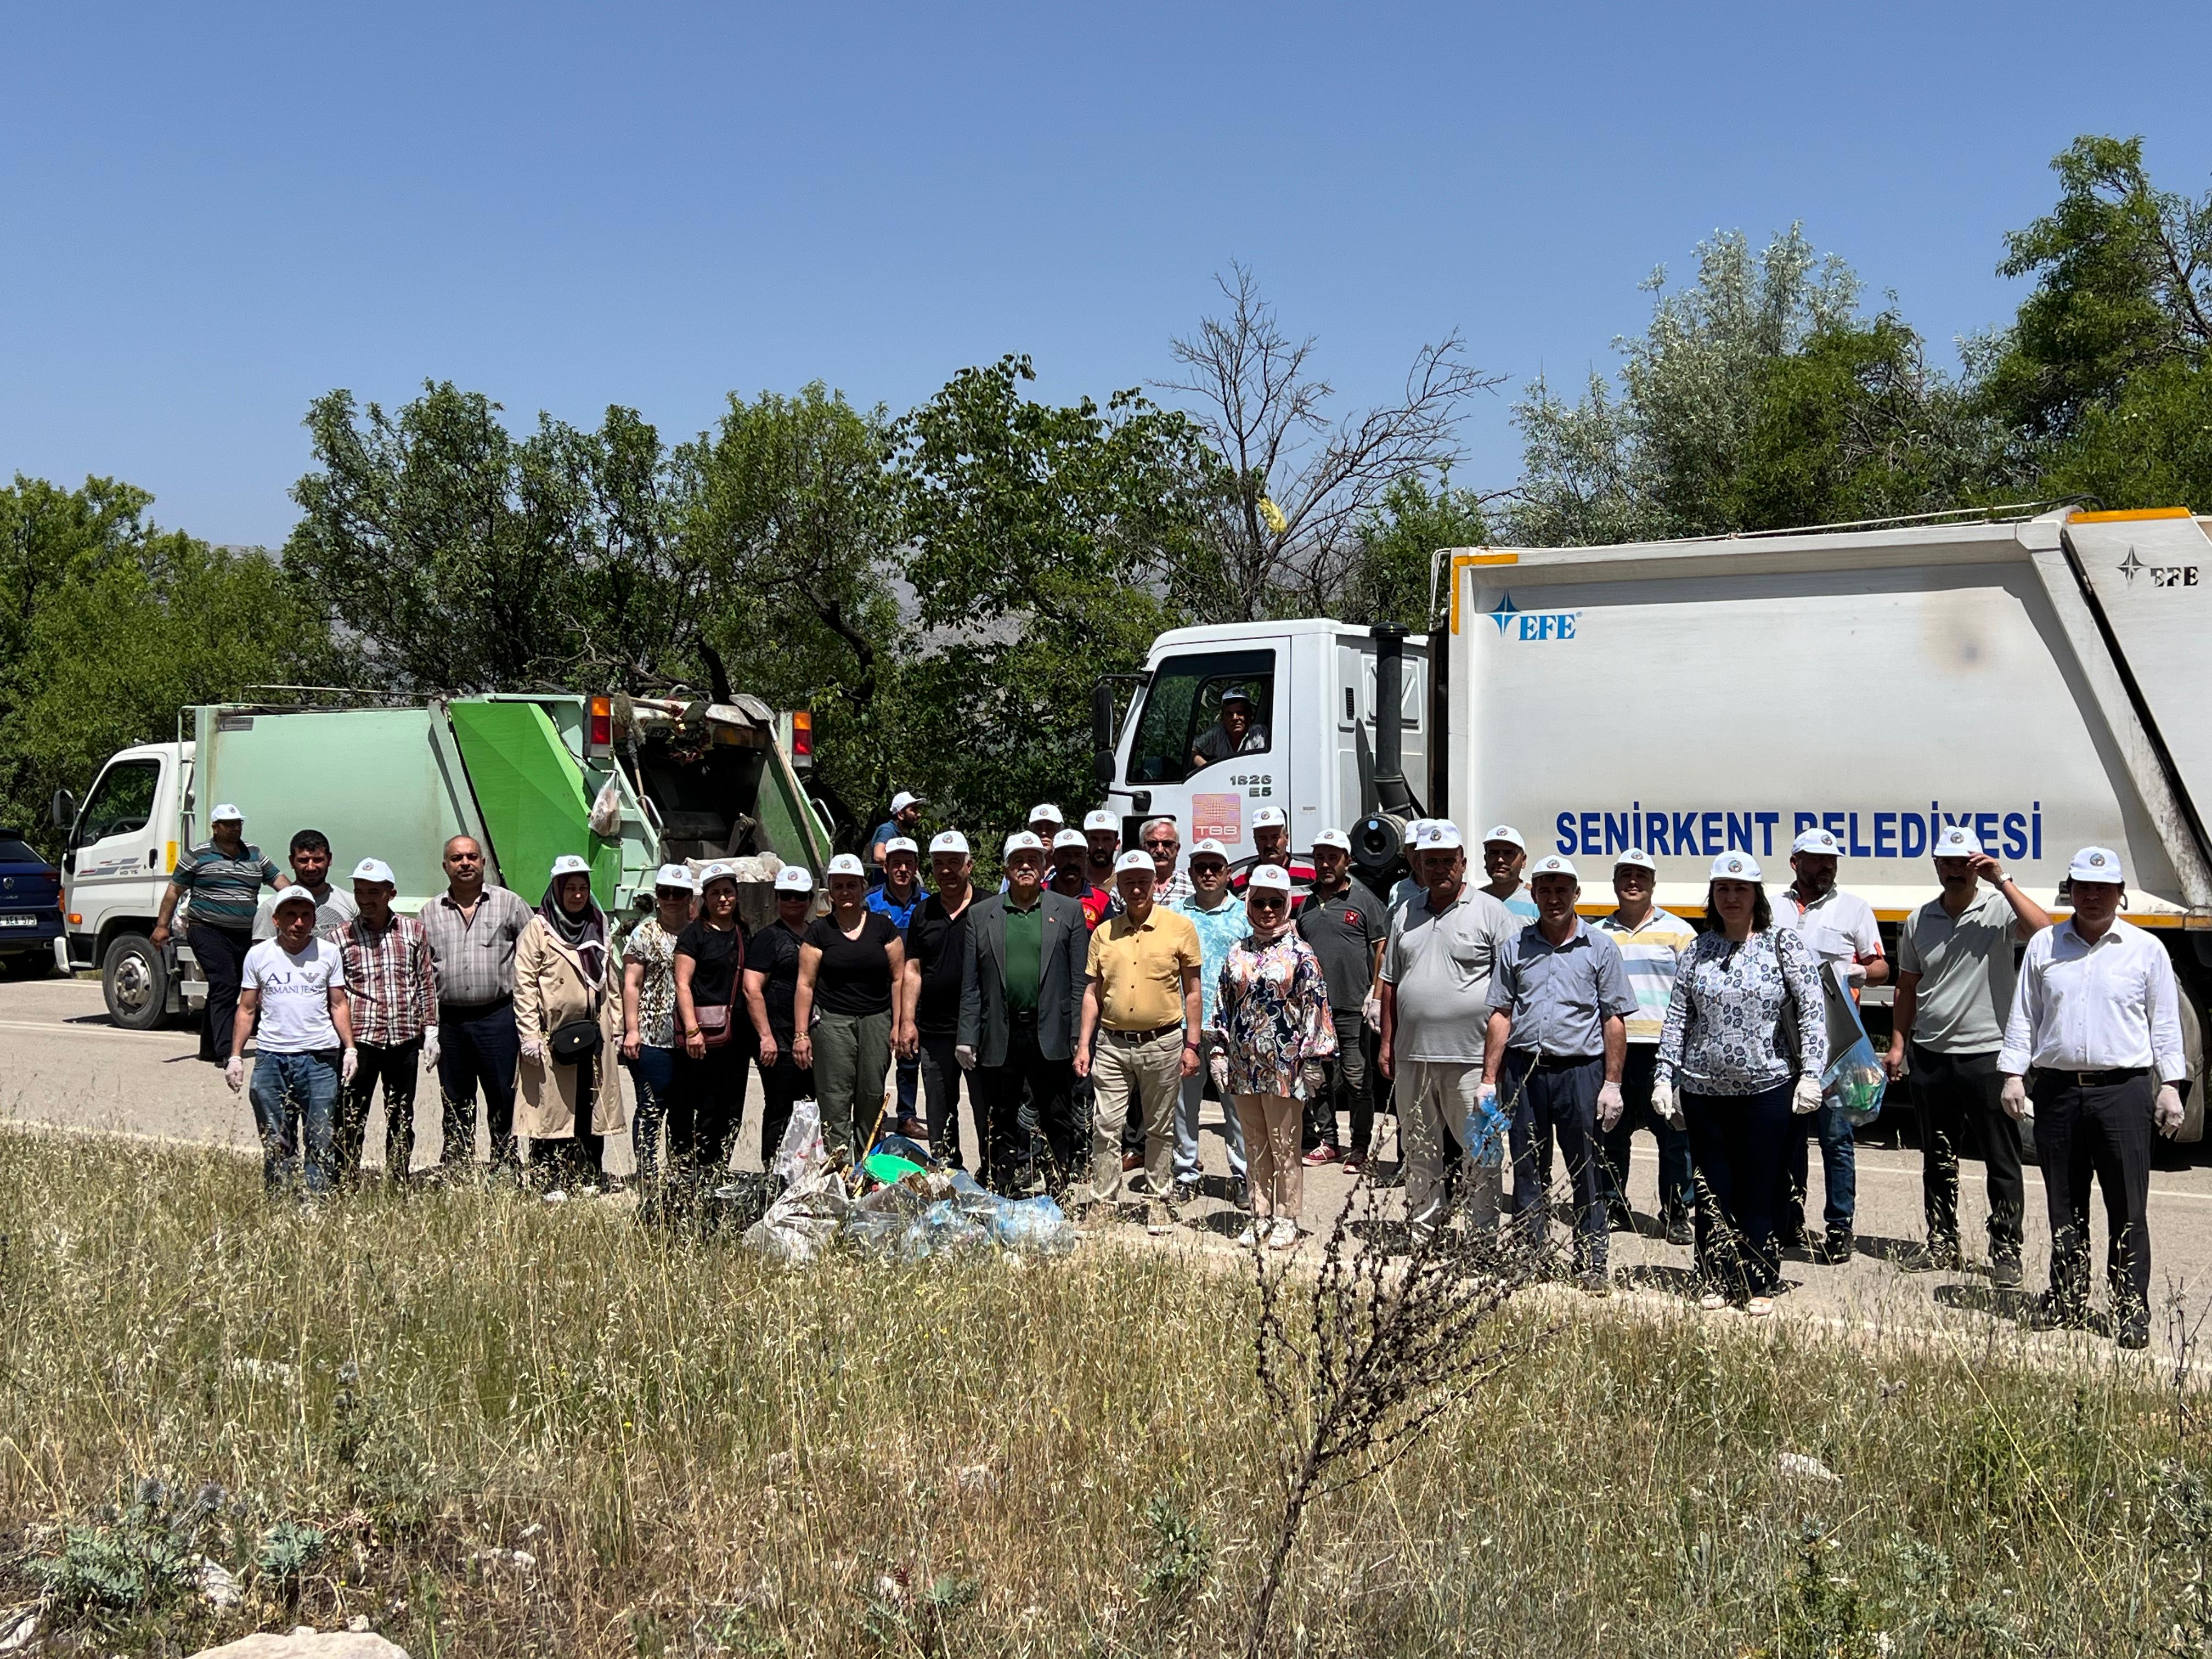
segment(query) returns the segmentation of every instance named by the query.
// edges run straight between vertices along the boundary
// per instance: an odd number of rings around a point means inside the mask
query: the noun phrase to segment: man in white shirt
[[[1839,972],[1855,998],[1863,985],[1885,982],[1890,974],[1874,911],[1864,900],[1836,887],[1840,845],[1830,831],[1814,827],[1798,834],[1792,848],[1793,883],[1771,904],[1774,924],[1795,931],[1832,975]],[[1848,1261],[1855,1249],[1856,1163],[1854,1131],[1839,1104],[1825,1103],[1809,1119],[1793,1126],[1793,1145],[1784,1163],[1785,1191],[1778,1200],[1778,1236],[1785,1247],[1804,1243],[1804,1207],[1808,1168],[1804,1128],[1817,1131],[1823,1158],[1825,1240],[1817,1255],[1833,1264]]]
[[[1989,1234],[1992,1280],[2001,1289],[2020,1285],[2024,1188],[2018,1132],[2002,1109],[1998,1055],[2015,985],[2014,946],[2050,925],[2051,917],[2008,877],[1970,829],[1954,824],[1940,830],[1931,853],[1942,893],[1912,913],[1900,930],[1898,981],[1886,1067],[1893,1081],[1910,1077],[1923,1146],[1926,1249],[1908,1267],[1954,1268],[1960,1265],[1957,1207],[1960,1151],[1970,1146],[1984,1160],[1990,1206]]]
[[[234,1092],[246,1085],[245,1044],[260,1018],[250,1097],[264,1151],[264,1184],[273,1192],[291,1186],[303,1154],[306,1192],[312,1196],[325,1195],[332,1186],[334,1127],[340,1085],[351,1082],[357,1062],[341,951],[316,933],[317,910],[310,891],[298,885],[280,890],[275,908],[276,938],[253,945],[246,956],[226,1080]],[[295,1113],[302,1123],[301,1146],[295,1146],[292,1122]]]
[[[2152,1130],[2172,1137],[2184,1118],[2178,1084],[2187,1075],[2176,975],[2165,949],[2150,933],[2119,919],[2125,880],[2118,853],[2093,846],[2076,853],[2069,868],[2072,917],[2036,933],[2024,953],[1999,1060],[2003,1109],[2016,1120],[2034,1103],[2036,1149],[2046,1193],[2052,1239],[2051,1283],[2039,1310],[2047,1324],[2084,1328],[2087,1318],[2089,1185],[2093,1171],[2108,1215],[2107,1275],[2117,1340],[2125,1348],[2148,1346],[2150,1247],[2147,1208]]]

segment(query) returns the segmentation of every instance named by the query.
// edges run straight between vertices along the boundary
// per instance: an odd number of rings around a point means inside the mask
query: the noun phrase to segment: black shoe
[[[1174,1182],[1169,1198],[1170,1205],[1179,1206],[1194,1202],[1200,1194],[1200,1187],[1194,1179]]]
[[[1992,1256],[1990,1274],[1993,1285],[1998,1288],[2018,1288],[2023,1282],[2022,1261],[2017,1255],[2008,1256]]]
[[[1819,1252],[1820,1260],[1829,1265],[1841,1265],[1848,1262],[1855,1254],[1855,1236],[1849,1229],[1831,1228],[1828,1231]]]
[[[2147,1348],[2149,1340],[2148,1322],[2130,1320],[2121,1326],[2115,1335],[2115,1342],[2119,1348],[2128,1350],[2142,1350]]]
[[[1686,1246],[1694,1243],[1694,1234],[1692,1220],[1689,1214],[1678,1211],[1671,1213],[1665,1219],[1665,1239],[1669,1245]]]
[[[1625,1204],[1608,1206],[1608,1231],[1615,1232],[1632,1233],[1636,1231],[1635,1218],[1632,1209]]]
[[[1940,1240],[1923,1245],[1908,1245],[1894,1257],[1895,1264],[1906,1273],[1916,1273],[1940,1270],[1954,1271],[1961,1265],[1955,1243],[1947,1244]]]
[[[2085,1330],[2090,1328],[2087,1309],[2081,1302],[2047,1291],[2037,1298],[2029,1319],[2032,1328],[2039,1330]]]
[[[1232,1206],[1238,1209],[1249,1208],[1249,1188],[1247,1179],[1240,1177],[1232,1177],[1228,1184],[1227,1202]]]

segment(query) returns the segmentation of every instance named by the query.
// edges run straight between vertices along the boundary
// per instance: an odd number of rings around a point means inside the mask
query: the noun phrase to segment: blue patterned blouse
[[[1816,958],[1796,933],[1786,928],[1771,927],[1738,945],[1717,932],[1701,934],[1681,956],[1659,1044],[1656,1077],[1692,1093],[1726,1097],[1755,1094],[1789,1081],[1802,1072],[1819,1077],[1826,1060],[1826,1018]],[[1782,1053],[1780,1024],[1785,1000],[1795,1000],[1799,1050],[1794,1062]]]
[[[1312,948],[1292,928],[1264,946],[1248,936],[1231,945],[1219,976],[1216,1007],[1227,1059],[1230,1092],[1305,1098],[1297,1082],[1303,1064],[1335,1055],[1337,1044],[1322,968]]]

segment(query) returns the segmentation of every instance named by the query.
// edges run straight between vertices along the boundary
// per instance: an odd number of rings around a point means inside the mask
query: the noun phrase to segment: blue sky
[[[1099,394],[1168,374],[1167,341],[1209,307],[1212,272],[1243,259],[1349,402],[1389,395],[1419,343],[1459,329],[1475,362],[1511,377],[1577,381],[1648,313],[1636,283],[1659,262],[1682,274],[1700,237],[1739,226],[1757,240],[1798,218],[1938,344],[2006,317],[2018,293],[1993,275],[2002,237],[2051,201],[2048,159],[2079,131],[2143,132],[2160,181],[2196,192],[2212,173],[2212,110],[2193,83],[2212,29],[2203,5],[1282,7],[586,7],[24,6],[10,9],[0,166],[0,474],[122,476],[155,492],[157,518],[217,541],[280,544],[295,514],[286,491],[310,462],[299,422],[309,399],[334,386],[394,403],[431,376],[489,393],[522,426],[541,409],[584,424],[618,401],[683,438],[712,422],[726,395],[825,380],[860,402],[908,406],[964,365],[1018,349],[1036,358],[1042,397]],[[1469,411],[1461,483],[1509,483],[1518,454],[1504,395]]]

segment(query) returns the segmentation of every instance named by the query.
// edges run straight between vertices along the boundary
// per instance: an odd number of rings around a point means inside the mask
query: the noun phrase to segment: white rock
[[[368,1632],[319,1632],[302,1626],[286,1636],[259,1632],[217,1647],[201,1650],[192,1659],[409,1659],[406,1651],[379,1635]]]
[[[26,1650],[38,1633],[40,1623],[40,1610],[36,1603],[0,1610],[0,1653]]]
[[[1778,1461],[1778,1473],[1785,1479],[1813,1481],[1826,1484],[1838,1484],[1841,1478],[1819,1459],[1798,1453],[1785,1451],[1779,1454]]]
[[[196,1569],[196,1583],[200,1593],[215,1608],[222,1609],[235,1606],[243,1597],[236,1577],[219,1564],[202,1556]]]

